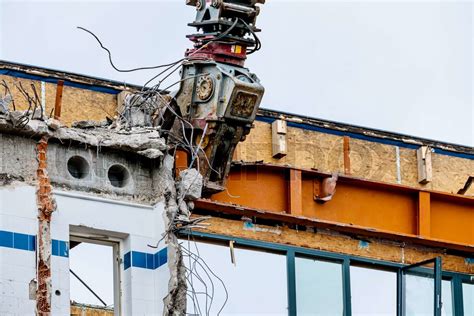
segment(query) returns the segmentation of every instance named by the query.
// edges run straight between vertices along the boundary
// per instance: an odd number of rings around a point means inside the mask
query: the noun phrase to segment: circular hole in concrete
[[[108,171],[108,178],[110,182],[114,187],[118,187],[121,188],[126,186],[128,182],[129,178],[129,172],[124,166],[116,164],[110,167]]]
[[[60,290],[56,290],[55,293],[55,295],[60,296],[61,294]]]
[[[68,159],[67,165],[68,171],[72,177],[79,179],[82,179],[86,177],[89,173],[89,165],[88,163],[83,157],[79,156],[74,156]]]

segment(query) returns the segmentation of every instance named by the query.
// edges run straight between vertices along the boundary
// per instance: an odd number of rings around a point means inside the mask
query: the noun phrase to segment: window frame
[[[397,288],[398,298],[399,314],[406,316],[406,275],[418,275],[423,277],[427,275],[433,274],[433,280],[434,284],[433,289],[433,297],[434,307],[433,305],[434,316],[441,316],[442,296],[441,297],[442,274],[442,268],[441,257],[437,257],[432,259],[426,260],[399,268],[399,272],[397,276],[398,282]],[[432,272],[428,273],[423,272],[428,269],[421,267],[432,263],[434,266]],[[414,270],[413,272],[409,273],[409,270]]]
[[[392,271],[397,273],[397,316],[402,316],[401,298],[403,293],[401,292],[402,269],[410,265],[403,264],[367,258],[300,247],[229,236],[195,231],[184,230],[180,232],[180,237],[185,238],[191,236],[201,241],[227,243],[232,240],[236,245],[252,248],[256,250],[268,251],[280,253],[286,255],[287,269],[287,275],[288,315],[293,316],[297,316],[296,303],[296,280],[295,257],[300,256],[328,261],[340,262],[342,264],[343,292],[343,316],[352,316],[351,303],[350,265],[362,265],[369,268],[380,269]],[[447,280],[451,281],[453,316],[463,316],[463,302],[462,283],[473,283],[474,275],[445,271],[441,270],[441,258],[439,258],[441,280]],[[421,262],[414,265],[421,265]],[[439,260],[435,258],[431,260]]]

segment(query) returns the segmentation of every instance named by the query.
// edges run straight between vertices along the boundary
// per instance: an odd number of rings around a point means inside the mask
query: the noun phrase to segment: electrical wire
[[[261,49],[261,42],[260,40],[250,25],[240,18],[238,18],[246,27],[251,34],[253,35],[255,43],[255,47],[249,52],[247,52],[247,55],[249,55]]]
[[[86,32],[93,36],[99,44],[103,50],[105,50],[108,54],[109,61],[111,65],[116,71],[120,72],[124,72],[124,73],[137,71],[146,70],[156,69],[166,67],[175,64],[175,62],[173,63],[165,64],[154,66],[141,67],[129,69],[120,69],[113,63],[111,51],[106,47],[104,46],[100,40],[97,35],[96,35],[91,31],[83,27],[79,26],[77,26],[77,28]]]
[[[225,307],[228,301],[229,294],[226,286],[223,280],[219,277],[216,274],[209,266],[206,262],[200,255],[198,247],[196,242],[192,236],[196,251],[196,253],[191,252],[191,250],[181,246],[181,250],[182,250],[185,256],[190,256],[194,258],[195,258],[202,269],[207,272],[220,282],[224,290],[225,294],[225,298],[223,303],[219,310],[218,309],[217,315],[221,315],[220,314]],[[211,295],[212,299],[214,297],[214,293],[212,293]],[[212,283],[213,284],[212,278],[210,279]]]

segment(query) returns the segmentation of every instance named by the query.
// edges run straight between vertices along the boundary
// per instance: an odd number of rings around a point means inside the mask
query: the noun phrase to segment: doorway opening
[[[70,287],[71,315],[81,311],[88,310],[92,313],[100,311],[101,315],[120,315],[120,281],[119,266],[120,262],[119,245],[119,241],[112,241],[108,239],[96,238],[73,235],[70,238],[70,250],[69,254],[70,266]]]

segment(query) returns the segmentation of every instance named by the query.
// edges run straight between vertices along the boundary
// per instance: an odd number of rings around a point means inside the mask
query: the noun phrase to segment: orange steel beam
[[[289,213],[298,216],[303,215],[302,185],[302,170],[290,169],[289,190],[289,210],[288,208]]]
[[[412,239],[416,243],[440,245],[447,248],[468,251],[474,251],[474,198],[465,196],[424,190],[405,186],[372,181],[341,175],[337,181],[336,192],[332,199],[325,203],[318,203],[313,199],[318,193],[321,180],[331,175],[326,173],[305,169],[297,169],[281,166],[258,164],[240,164],[232,167],[227,184],[227,191],[212,195],[207,203],[199,202],[195,206],[207,209],[216,209],[213,204],[237,209],[256,213],[255,217],[276,218],[284,222],[295,223],[295,219],[314,226],[321,225],[344,231],[353,230],[365,235],[369,232],[376,232],[376,236],[387,235],[396,240]]]
[[[426,192],[420,191],[418,201],[418,218],[417,216],[418,224],[418,229],[417,234],[421,236],[429,238],[431,234],[431,226],[430,193]]]
[[[182,149],[177,149],[175,155],[175,176],[179,176],[180,172],[188,168],[188,152]]]

